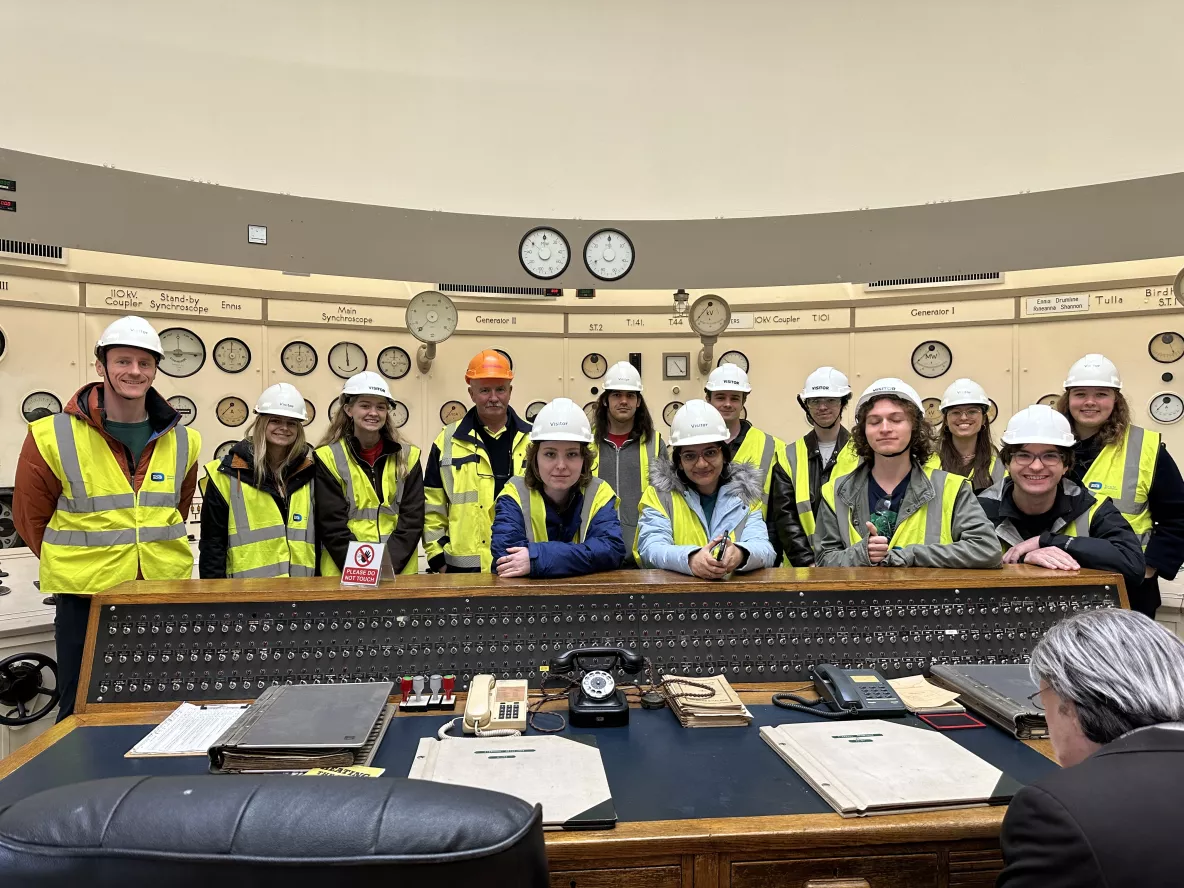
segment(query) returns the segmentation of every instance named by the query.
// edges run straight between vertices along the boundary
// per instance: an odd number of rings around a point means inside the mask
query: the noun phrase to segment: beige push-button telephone
[[[528,684],[526,680],[495,680],[492,675],[475,675],[470,685],[463,720],[463,733],[487,736],[502,736],[525,731],[527,725],[528,707]]]

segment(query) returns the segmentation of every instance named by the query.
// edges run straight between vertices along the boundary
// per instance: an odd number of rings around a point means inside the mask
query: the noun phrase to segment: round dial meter
[[[232,440],[223,442],[215,449],[214,454],[215,458],[220,460],[229,454],[231,450],[237,442]]]
[[[566,239],[555,229],[547,227],[534,228],[525,234],[520,242],[519,253],[520,262],[525,270],[534,277],[545,280],[557,277],[566,270],[570,262],[570,250]]]
[[[737,350],[729,350],[722,355],[717,362],[717,366],[721,366],[724,364],[732,364],[739,367],[747,373],[749,370],[749,360],[745,354]]]
[[[584,260],[588,271],[600,280],[613,281],[624,277],[631,269],[635,259],[634,249],[631,240],[621,231],[614,229],[603,229],[590,236],[584,247]]]
[[[547,403],[543,401],[534,401],[529,404],[526,409],[524,415],[526,420],[533,423],[538,413]]]
[[[364,349],[358,344],[351,342],[339,342],[330,349],[328,360],[330,368],[334,374],[343,379],[347,379],[365,370],[368,364],[368,359]]]
[[[292,375],[303,376],[310,374],[316,367],[318,363],[318,354],[312,345],[303,341],[293,341],[285,345],[281,353],[281,363],[285,370]]]
[[[462,402],[451,400],[442,405],[440,412],[440,418],[443,423],[447,425],[458,421],[464,417],[467,411]]]
[[[925,378],[937,378],[948,372],[952,364],[952,353],[948,346],[939,341],[926,341],[917,346],[913,351],[911,361],[913,370],[919,375]]]
[[[607,371],[607,362],[603,355],[596,353],[590,353],[583,358],[581,368],[584,375],[590,379],[598,379],[603,377]]]
[[[1148,350],[1151,357],[1159,363],[1172,363],[1184,356],[1184,337],[1175,332],[1164,332],[1158,334],[1149,341]]]
[[[389,379],[400,379],[406,376],[411,366],[411,360],[407,352],[399,346],[388,346],[379,353],[377,360],[377,365],[380,372]]]
[[[1171,424],[1180,421],[1184,414],[1184,401],[1179,394],[1172,392],[1162,392],[1153,396],[1149,404],[1149,412],[1156,421],[1163,424]]]
[[[220,400],[216,408],[216,415],[221,423],[229,427],[238,427],[245,423],[249,415],[249,409],[247,404],[242,398],[235,396],[229,396]]]
[[[1060,394],[1056,393],[1049,393],[1038,399],[1037,403],[1043,405],[1055,408],[1057,403],[1060,398]]]
[[[663,419],[669,427],[672,423],[675,415],[679,409],[683,406],[683,402],[677,401],[673,401],[666,404],[662,412]]]
[[[307,418],[302,425],[307,426],[316,418],[316,408],[310,400],[304,398],[304,402]]]
[[[993,399],[988,398],[990,404],[987,410],[987,414],[986,415],[988,422],[993,423],[996,419],[998,415],[998,407],[996,403]]]
[[[688,314],[688,321],[693,331],[701,336],[716,337],[727,329],[730,318],[730,309],[727,302],[717,295],[708,294],[700,297],[691,305]]]
[[[23,399],[21,406],[21,413],[26,422],[30,422],[48,415],[56,414],[62,412],[62,403],[56,395],[46,391],[38,391],[30,394]]]
[[[200,337],[188,329],[177,327],[167,329],[158,334],[164,351],[158,368],[167,375],[176,378],[183,378],[191,376],[200,370],[206,360],[206,349]]]
[[[192,424],[196,418],[197,414],[197,407],[193,400],[186,396],[182,395],[175,395],[167,399],[168,402],[179,415],[181,424],[187,426]]]
[[[940,407],[941,402],[939,398],[934,398],[924,398],[922,402],[926,419],[933,425],[940,425],[944,420]]]
[[[445,295],[436,291],[424,291],[413,297],[406,309],[405,320],[409,330],[416,339],[426,343],[436,343],[444,341],[455,332],[458,320],[457,310],[451,299]]]
[[[239,373],[246,369],[251,359],[251,353],[249,347],[240,339],[233,337],[228,337],[219,341],[214,347],[213,355],[216,366],[225,372],[232,373]]]
[[[590,424],[594,426],[596,419],[597,405],[596,401],[586,402],[583,408],[583,410]]]
[[[406,405],[401,402],[395,400],[391,409],[391,415],[396,428],[401,428],[406,425],[409,419],[409,411]]]
[[[327,416],[330,423],[333,422],[341,408],[341,401],[340,396],[333,399],[330,404],[327,411]]]

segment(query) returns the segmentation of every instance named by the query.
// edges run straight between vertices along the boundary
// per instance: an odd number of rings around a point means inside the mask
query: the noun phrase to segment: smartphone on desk
[[[895,691],[877,671],[869,669],[845,669],[829,664],[820,664],[814,667],[813,676],[815,690],[830,709],[837,712],[844,711],[868,717],[889,717],[907,715],[908,711]]]
[[[492,675],[479,674],[474,676],[469,687],[463,719],[463,730],[465,734],[485,733],[502,730],[516,730],[521,732],[526,730],[528,713],[528,682],[524,680],[495,680]]]

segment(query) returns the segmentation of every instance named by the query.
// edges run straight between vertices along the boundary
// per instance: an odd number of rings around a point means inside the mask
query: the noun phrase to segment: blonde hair
[[[354,402],[359,396],[350,396],[342,395],[340,407],[325,433],[317,446],[322,447],[333,444],[353,433],[353,419],[346,411],[346,407]],[[401,478],[406,476],[408,470],[406,457],[403,453],[403,441],[394,423],[393,414],[388,401],[388,412],[385,424],[380,431],[381,435],[394,443],[399,444],[401,448],[396,461],[397,476]]]
[[[269,468],[268,451],[269,446],[266,437],[266,432],[269,420],[273,417],[269,414],[258,414],[248,432],[248,436],[252,444],[254,463],[253,471],[255,488],[262,488]],[[303,425],[297,420],[292,420],[297,425],[297,432],[293,443],[289,446],[281,464],[281,473],[275,478],[277,489],[284,494],[286,472],[288,468],[306,455],[309,446],[305,436]],[[288,419],[285,417],[274,417],[279,419]]]

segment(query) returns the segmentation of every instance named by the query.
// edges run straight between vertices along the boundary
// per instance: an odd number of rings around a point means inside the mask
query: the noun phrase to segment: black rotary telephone
[[[617,686],[610,670],[618,668],[629,675],[636,675],[644,668],[645,662],[641,655],[628,649],[616,647],[590,647],[569,650],[551,660],[550,671],[554,673],[567,673],[575,669],[580,670],[579,686],[569,691],[569,724],[574,727],[609,727],[627,725],[629,718],[629,706],[624,694]],[[585,666],[581,660],[612,658],[612,662],[607,665],[590,664],[591,668]]]

